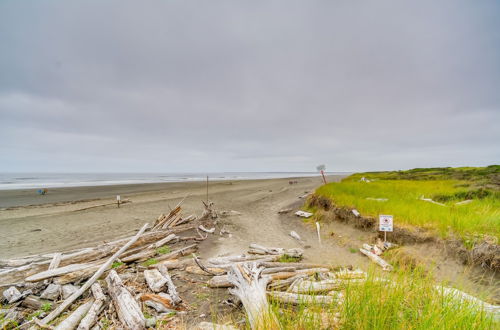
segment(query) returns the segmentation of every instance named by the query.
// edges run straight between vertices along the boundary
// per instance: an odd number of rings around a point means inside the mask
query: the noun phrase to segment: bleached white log
[[[95,300],[87,313],[78,326],[77,330],[87,330],[91,329],[93,325],[97,322],[99,314],[102,312],[104,305],[106,301],[106,296],[105,296],[99,283],[94,283],[91,288]]]
[[[35,282],[54,277],[86,269],[97,265],[93,263],[85,263],[83,264],[73,264],[54,269],[41,272],[37,274],[30,276],[25,279],[28,282]]]
[[[201,322],[193,329],[196,330],[237,330],[237,328],[230,325],[222,325],[209,322]]]
[[[385,202],[389,200],[386,198],[376,198],[368,197],[365,199],[370,200],[372,200],[380,202]]]
[[[89,267],[75,271],[53,278],[53,282],[56,284],[63,285],[70,283],[77,282],[84,280],[92,276],[102,265],[102,260],[100,263],[96,263]]]
[[[249,266],[248,264],[240,266],[233,266],[228,273],[228,279],[235,288],[229,289],[230,293],[238,297],[241,301],[246,312],[251,328],[256,329],[267,328],[271,329],[278,328],[279,324],[275,316],[270,309],[266,295],[266,287],[270,280],[268,276],[262,277],[260,276],[262,269],[255,264]]]
[[[157,266],[161,264],[165,265],[169,270],[174,269],[183,269],[187,267],[187,266],[194,265],[194,260],[191,258],[187,259],[179,260],[168,260],[160,262],[159,263],[154,265],[155,266]]]
[[[319,244],[321,245],[321,239],[320,230],[320,226],[319,222],[316,222],[316,226],[318,239]]]
[[[301,238],[299,234],[294,231],[291,231],[289,235],[293,238],[299,241],[301,241]]]
[[[261,254],[263,255],[267,254],[272,255],[287,255],[287,256],[300,258],[303,254],[303,250],[299,248],[286,249],[282,248],[270,247],[266,247],[253,243],[251,244],[250,244],[248,253],[253,254]]]
[[[54,328],[54,330],[72,330],[76,328],[82,319],[87,313],[91,307],[94,301],[93,302],[93,299],[78,307],[78,308],[65,319]]]
[[[492,314],[496,320],[500,319],[500,305],[493,305],[485,302],[475,297],[464,292],[454,288],[446,287],[436,286],[436,289],[440,291],[445,296],[450,297],[455,300],[462,303],[466,303],[471,305],[479,309]]]
[[[203,225],[199,225],[199,227],[198,228],[204,232],[213,234],[215,231],[215,227],[214,227],[210,229],[205,228]]]
[[[259,265],[266,268],[283,267],[293,267],[297,269],[301,269],[320,268],[330,268],[330,266],[323,264],[303,263],[293,262],[289,263],[285,262],[260,262]]]
[[[209,271],[208,272],[204,270],[197,266],[187,266],[185,269],[186,272],[191,274],[202,275],[214,275],[212,274],[220,275],[224,274],[228,271],[226,269],[220,268],[211,267],[205,268]]]
[[[387,271],[391,271],[393,268],[393,267],[380,257],[373,253],[369,251],[362,248],[360,248],[359,251],[368,257],[375,263],[376,263],[381,266],[383,270]]]
[[[437,202],[429,198],[424,198],[424,196],[422,196],[421,195],[420,200],[432,203],[438,205],[446,207],[446,205],[442,203]]]
[[[281,290],[291,286],[292,284],[301,279],[307,278],[309,276],[306,274],[297,274],[293,276],[286,279],[280,280],[273,280],[270,284],[269,282],[268,288],[274,290]]]
[[[360,212],[355,209],[352,209],[352,213],[357,217],[361,216],[360,215]]]
[[[300,211],[295,212],[295,215],[306,218],[312,217],[311,216],[314,214],[309,212],[298,210]]]
[[[351,284],[360,283],[366,281],[363,279],[356,279],[350,280],[332,279],[334,280],[312,281],[304,280],[296,284],[291,286],[290,292],[295,293],[315,293],[326,292],[334,290],[338,290],[343,288]]]
[[[40,298],[44,299],[53,300],[53,301],[58,300],[58,299],[61,295],[62,291],[61,285],[53,284],[49,284],[47,287],[40,296]]]
[[[208,286],[212,288],[225,288],[232,287],[232,283],[229,281],[228,276],[229,275],[219,275],[217,276],[213,276],[208,282]]]
[[[108,291],[112,299],[120,321],[126,329],[145,329],[145,319],[140,307],[131,294],[123,284],[115,270],[111,270],[106,278],[106,282],[108,286]]]
[[[178,238],[178,236],[174,234],[171,234],[166,237],[153,244],[152,245],[153,248],[157,248],[161,247],[166,244]]]
[[[167,279],[161,274],[159,270],[155,269],[150,269],[152,270],[145,270],[144,272],[144,276],[147,283],[150,289],[154,292],[158,292],[162,291],[163,288],[167,282]]]
[[[230,265],[234,263],[243,262],[250,262],[248,261],[257,262],[263,262],[276,260],[280,257],[279,255],[269,256],[264,257],[256,255],[241,255],[237,256],[231,256],[221,257],[209,258],[206,263],[215,267],[223,267],[220,265]]]
[[[48,270],[50,270],[58,268],[61,261],[62,255],[61,253],[55,253],[49,265]]]
[[[297,268],[293,267],[275,267],[273,268],[267,268],[263,269],[262,274],[271,274],[281,272],[295,272]]]
[[[335,301],[342,298],[342,293],[338,292],[338,295],[334,296],[312,295],[299,294],[286,292],[281,292],[273,291],[271,292],[267,292],[268,296],[269,296],[278,301],[282,302],[296,305],[301,304],[327,304],[325,305],[331,304]]]
[[[137,241],[142,234],[147,228],[148,224],[146,223],[139,231],[135,236],[131,238],[128,242],[109,258],[107,262],[102,265],[99,269],[79,290],[74,293],[53,311],[42,320],[43,324],[47,324],[54,319],[61,313],[65,310],[94,283],[112,264],[117,258],[135,242]]]
[[[157,254],[157,248],[158,248],[178,238],[175,234],[171,234],[142,249],[136,253],[126,256],[121,258],[121,261],[127,263],[135,261],[140,261],[145,260]]]
[[[455,205],[465,205],[470,203],[474,200],[468,199],[470,200],[466,200],[459,202],[455,203]]]
[[[21,295],[21,293],[16,287],[12,286],[3,292],[3,296],[6,301],[10,301],[14,298]]]
[[[172,252],[159,256],[155,257],[156,261],[167,260],[175,259],[177,258],[188,255],[194,252],[198,249],[198,244],[193,244],[188,246],[187,246]]]
[[[336,279],[364,279],[367,277],[366,273],[359,269],[353,270],[345,269],[341,269],[341,270],[334,272],[329,272],[328,274],[331,278]]]
[[[183,301],[182,300],[178,294],[177,291],[176,287],[173,282],[169,274],[168,269],[164,266],[166,265],[160,265],[159,264],[158,269],[161,274],[166,280],[166,284],[168,288],[168,293],[171,298],[174,305],[176,305]]]

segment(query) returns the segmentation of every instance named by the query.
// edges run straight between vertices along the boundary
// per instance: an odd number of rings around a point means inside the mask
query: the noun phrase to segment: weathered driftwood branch
[[[393,267],[380,257],[373,253],[369,251],[362,248],[360,248],[359,251],[368,257],[375,263],[376,263],[382,267],[384,271],[390,271],[394,268]]]
[[[301,238],[299,234],[294,231],[291,231],[289,235],[293,238],[299,241],[301,241]]]
[[[144,271],[144,275],[146,282],[151,290],[154,292],[161,292],[163,288],[167,282],[167,279],[161,274],[159,270],[155,269],[150,269],[152,270],[146,270]]]
[[[135,261],[142,261],[147,259],[153,256],[157,253],[156,249],[176,239],[178,237],[174,234],[169,234],[169,235],[165,237],[143,249],[140,252],[121,258],[121,261],[127,263]]]
[[[174,259],[196,252],[198,246],[197,244],[194,244],[187,246],[167,254],[162,255],[155,258],[158,261]]]
[[[315,293],[326,292],[334,290],[339,290],[349,285],[355,284],[366,281],[363,279],[356,279],[350,280],[332,279],[334,280],[312,281],[305,280],[295,284],[290,287],[290,292],[295,293]]]
[[[162,228],[167,228],[170,223],[174,220],[177,215],[181,210],[181,205],[185,198],[178,204],[172,211],[170,211],[168,215],[159,221],[153,226],[153,230],[156,230]]]
[[[266,295],[266,287],[270,279],[269,277],[260,277],[262,268],[259,268],[255,263],[251,266],[245,265],[237,265],[232,267],[228,274],[229,280],[234,287],[230,289],[230,293],[238,297],[242,302],[249,320],[252,329],[260,329],[266,328],[270,329],[279,328],[279,324],[275,316],[270,310]]]
[[[302,269],[321,268],[331,268],[331,266],[323,264],[303,263],[293,262],[289,263],[283,262],[260,262],[259,265],[266,268],[283,267],[293,267],[297,269]]]
[[[75,329],[90,309],[93,304],[94,300],[91,300],[81,305],[72,313],[65,319],[54,328],[54,330],[71,330]]]
[[[160,293],[158,294],[145,294],[141,295],[140,300],[144,302],[147,305],[153,308],[159,312],[170,312],[174,309],[173,305],[172,300],[170,296],[164,293]]]
[[[333,296],[311,295],[299,294],[286,292],[282,292],[272,291],[267,293],[271,298],[284,303],[295,304],[293,305],[304,304],[332,304],[336,299],[340,299],[342,297],[342,293],[338,293],[337,297]]]
[[[132,245],[141,235],[146,229],[148,225],[147,222],[139,231],[135,236],[131,238],[127,244],[126,244],[110,257],[107,262],[102,265],[99,269],[82,287],[68,298],[60,305],[53,311],[42,320],[42,324],[47,324],[58,316],[65,310],[93,284],[112,264],[119,256],[122,253]]]
[[[27,277],[24,281],[31,282],[36,282],[53,277],[55,277],[74,272],[86,269],[97,265],[94,263],[87,263],[85,264],[74,264],[62,267],[41,272],[37,274]]]
[[[172,302],[175,306],[176,305],[183,301],[182,300],[178,294],[175,286],[168,272],[168,270],[166,266],[161,264],[158,267],[158,269],[163,276],[166,280],[166,284],[168,288],[168,292],[169,296],[172,298]]]
[[[199,268],[206,273],[215,276],[224,274],[226,271],[222,269],[218,268],[212,268],[210,269],[204,266],[196,255],[196,254],[193,253],[192,255],[194,261]]]
[[[205,203],[203,200],[202,202],[204,206],[204,210],[200,218],[198,219],[202,220],[209,219],[213,219],[217,218],[217,214],[215,210],[213,209],[214,203],[212,202]]]
[[[436,289],[440,291],[443,295],[451,298],[456,300],[461,303],[467,303],[479,309],[492,314],[495,319],[500,319],[500,306],[487,303],[477,298],[457,289],[446,287],[436,286]]]
[[[199,225],[198,228],[199,229],[203,231],[204,232],[212,234],[215,232],[215,227],[214,227],[210,229],[205,228],[203,225]]]
[[[176,259],[172,260],[167,260],[160,262],[157,264],[153,265],[155,269],[159,264],[162,264],[166,266],[168,270],[173,269],[183,269],[187,267],[188,266],[194,265],[194,260],[192,259],[187,259],[179,260]]]
[[[109,293],[111,297],[120,321],[126,329],[145,329],[145,319],[140,307],[131,294],[123,284],[115,270],[111,270],[109,274],[106,278]]]
[[[87,268],[72,272],[62,275],[53,279],[53,282],[56,284],[62,285],[70,283],[78,282],[82,280],[86,279],[90,277],[100,268],[103,263],[101,262],[94,264],[94,265]]]
[[[270,247],[266,247],[253,243],[249,245],[249,248],[248,253],[252,254],[269,255],[286,255],[292,257],[298,258],[302,257],[303,253],[303,250],[299,248],[286,249],[282,248]]]
[[[85,316],[81,321],[77,329],[78,330],[87,330],[91,329],[93,325],[97,322],[98,317],[102,310],[106,301],[106,296],[105,296],[99,283],[94,283],[91,288],[95,300],[94,302]]]
[[[263,256],[253,255],[247,256],[249,255],[242,255],[238,256],[233,256],[221,257],[209,258],[206,263],[211,266],[224,268],[225,267],[231,267],[233,263],[244,262],[266,262],[273,261],[279,259],[280,255]]]

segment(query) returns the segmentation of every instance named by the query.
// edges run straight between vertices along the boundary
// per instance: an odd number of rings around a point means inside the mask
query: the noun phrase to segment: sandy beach
[[[58,188],[50,189],[46,196],[38,196],[31,190],[10,190],[0,191],[0,201],[3,208],[0,212],[0,258],[7,258],[47,252],[63,251],[86,246],[98,242],[132,234],[146,222],[152,223],[159,215],[167,212],[184,198],[183,206],[183,214],[199,214],[202,209],[201,200],[206,200],[206,184],[202,182],[183,183],[139,184],[130,185]],[[239,249],[257,236],[262,243],[293,245],[285,230],[280,228],[281,224],[277,214],[277,210],[304,201],[298,197],[312,191],[322,183],[320,177],[296,178],[297,184],[289,185],[289,179],[248,180],[209,182],[209,198],[215,203],[217,210],[235,210],[243,214],[232,218],[228,225],[232,227],[235,234],[234,239],[224,244],[224,249]],[[131,201],[118,208],[115,203],[117,193]],[[342,176],[331,176],[328,180],[339,180]],[[266,223],[266,228],[258,227],[258,223]],[[215,244],[207,243],[212,249]]]

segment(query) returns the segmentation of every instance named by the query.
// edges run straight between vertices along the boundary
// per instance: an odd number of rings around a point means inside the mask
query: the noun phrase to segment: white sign
[[[119,195],[116,196],[117,201],[120,201],[121,200],[121,196]]]
[[[393,216],[391,215],[380,215],[379,218],[379,231],[388,232],[392,232],[393,230]]]

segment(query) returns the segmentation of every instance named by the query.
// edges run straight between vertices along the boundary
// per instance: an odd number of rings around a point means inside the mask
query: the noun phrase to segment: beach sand
[[[3,207],[0,211],[0,258],[8,258],[48,252],[65,251],[70,249],[88,246],[99,242],[133,234],[146,222],[153,223],[161,213],[166,213],[185,197],[182,207],[184,215],[200,214],[203,208],[202,201],[206,199],[206,182],[190,182],[185,183],[136,184],[132,185],[80,187],[50,189],[47,195],[38,197],[33,190],[8,190],[0,192],[0,200]],[[304,202],[298,197],[312,191],[322,183],[320,177],[296,178],[297,184],[290,185],[288,179],[246,180],[209,182],[209,197],[215,204],[217,210],[235,210],[243,214],[232,218],[228,225],[234,233],[233,239],[223,245],[225,249],[245,249],[249,241],[256,239],[262,243],[283,244],[293,246],[297,243],[289,238],[278,217],[277,211],[289,205]],[[115,203],[117,194],[132,201],[118,208]],[[342,176],[331,176],[329,180],[339,180]],[[207,242],[212,251],[214,244]]]

